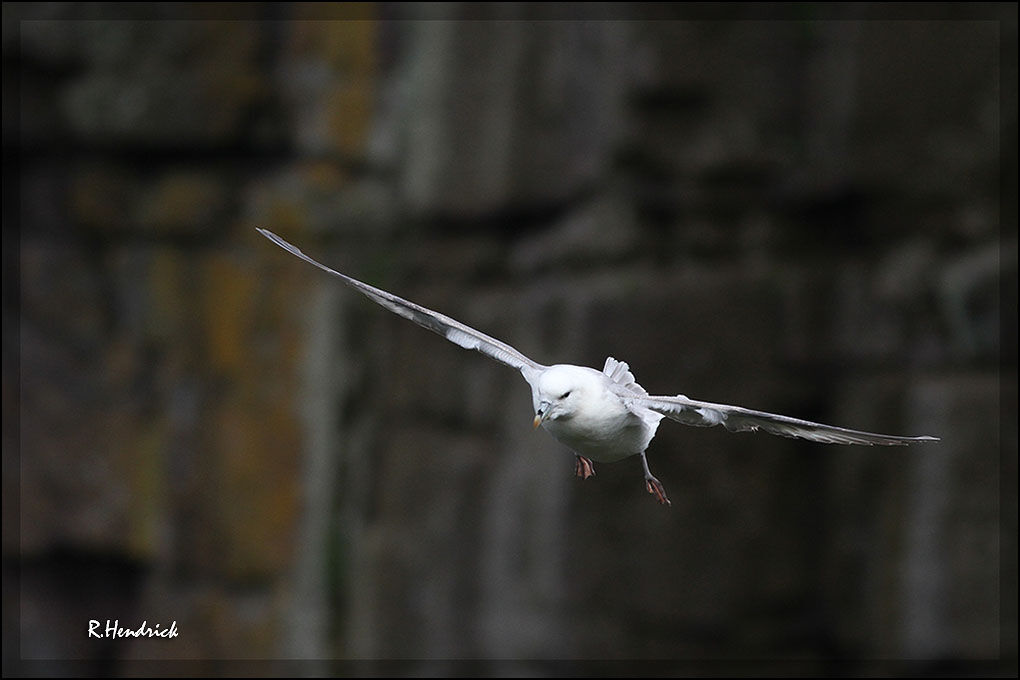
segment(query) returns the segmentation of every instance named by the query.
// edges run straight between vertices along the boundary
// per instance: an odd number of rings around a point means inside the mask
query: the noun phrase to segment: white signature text
[[[119,625],[119,620],[112,620],[107,619],[104,626],[99,620],[89,620],[87,636],[91,638],[174,638],[178,636],[177,622],[173,621],[169,627],[163,628],[158,622],[153,626],[149,625],[147,621],[143,621],[141,625],[136,628],[124,628]]]

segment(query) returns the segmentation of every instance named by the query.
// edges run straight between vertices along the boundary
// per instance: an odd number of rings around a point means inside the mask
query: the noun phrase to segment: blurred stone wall
[[[88,7],[52,6],[4,26],[5,85],[17,75],[20,243],[4,234],[5,650],[40,663],[76,659],[85,673],[137,674],[155,661],[188,660],[187,673],[232,673],[241,660],[318,659],[314,672],[343,672],[342,659],[404,659],[410,672],[459,671],[453,660],[662,660],[661,672],[715,673],[722,663],[794,663],[803,673],[898,671],[933,672],[1016,655],[1015,335],[1001,342],[999,310],[1016,311],[1016,263],[1015,185],[1016,115],[1015,22],[975,21],[964,11],[947,21],[509,21],[520,8],[465,6],[426,21],[386,4],[334,21],[302,5],[260,5],[229,21],[154,5],[125,21],[90,20]],[[626,360],[649,392],[687,395],[881,432],[940,435],[941,444],[900,450],[834,447],[664,423],[648,455],[674,504],[663,510],[646,495],[636,460],[600,466],[595,480],[573,480],[571,454],[530,425],[530,394],[518,375],[383,311],[257,236],[254,226],[269,226],[328,264],[475,326],[545,363]],[[88,619],[178,623],[177,640],[87,640]],[[521,668],[483,663],[478,673]],[[20,591],[7,587],[18,565]]]

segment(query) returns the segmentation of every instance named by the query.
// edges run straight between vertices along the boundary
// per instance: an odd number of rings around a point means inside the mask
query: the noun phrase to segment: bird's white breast
[[[582,367],[560,366],[553,368],[540,384],[543,392],[555,394],[575,389],[580,397],[569,416],[547,419],[543,425],[552,435],[575,452],[599,462],[612,462],[643,452],[654,434],[655,427],[628,409],[619,396],[610,390],[608,378],[598,371]]]
[[[649,427],[639,418],[627,412],[620,413],[605,413],[600,416],[589,414],[580,414],[568,420],[547,420],[543,426],[556,438],[577,453],[599,462],[614,462],[639,453],[645,449],[650,439]]]

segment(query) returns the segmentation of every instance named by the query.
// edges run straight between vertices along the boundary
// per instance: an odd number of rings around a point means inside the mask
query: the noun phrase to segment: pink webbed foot
[[[649,493],[655,496],[657,501],[663,505],[670,506],[671,504],[662,485],[651,473],[649,469],[645,452],[641,452],[640,457],[646,482],[646,487]]]
[[[594,469],[592,461],[582,456],[576,455],[575,470],[575,475],[581,479],[585,479],[596,476],[595,475]]]
[[[646,487],[649,493],[655,496],[658,502],[663,505],[670,506],[671,504],[661,483],[653,477],[651,477],[646,479]]]

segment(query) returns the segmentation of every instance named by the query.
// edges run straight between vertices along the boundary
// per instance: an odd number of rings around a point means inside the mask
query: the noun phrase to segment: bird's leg
[[[594,467],[591,460],[575,453],[576,460],[575,467],[575,475],[582,479],[586,479],[595,476]]]
[[[671,505],[669,500],[662,485],[650,472],[645,454],[645,452],[641,452],[640,456],[644,472],[646,487],[649,493],[654,495],[659,503],[667,506]]]

